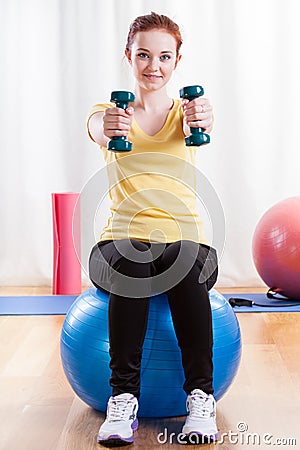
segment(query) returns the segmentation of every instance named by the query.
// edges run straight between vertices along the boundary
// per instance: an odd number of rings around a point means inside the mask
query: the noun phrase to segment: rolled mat
[[[68,192],[66,193],[52,193],[53,240],[53,278],[52,293],[55,295],[77,295],[81,293],[81,266],[80,262],[81,254],[80,229],[80,193]]]

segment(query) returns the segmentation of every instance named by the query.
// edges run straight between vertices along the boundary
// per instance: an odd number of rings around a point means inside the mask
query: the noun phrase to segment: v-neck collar
[[[177,107],[176,109],[177,103],[181,100],[173,100],[173,104],[161,129],[156,133],[152,135],[150,135],[144,131],[133,116],[133,120],[135,124],[135,125],[141,133],[149,139],[154,139],[159,136],[162,132],[163,133],[168,126],[170,122],[173,118],[175,113],[176,113]]]

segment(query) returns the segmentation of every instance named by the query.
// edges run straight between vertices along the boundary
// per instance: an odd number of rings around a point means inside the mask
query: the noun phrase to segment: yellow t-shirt
[[[111,202],[109,219],[100,236],[100,242],[109,239],[117,240],[130,238],[142,241],[157,243],[164,243],[182,240],[191,240],[197,242],[205,242],[202,223],[196,210],[196,154],[197,148],[185,146],[182,124],[183,118],[180,100],[174,100],[173,106],[162,129],[153,136],[146,134],[139,126],[134,117],[128,139],[133,144],[131,152],[114,152],[102,147],[108,172],[109,188],[109,194]],[[107,104],[97,104],[90,110],[89,119],[94,113],[103,111],[113,105]]]

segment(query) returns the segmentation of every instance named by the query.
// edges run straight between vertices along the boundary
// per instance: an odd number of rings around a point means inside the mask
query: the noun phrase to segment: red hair
[[[139,32],[149,31],[155,29],[163,30],[172,35],[175,39],[177,44],[176,49],[178,56],[180,48],[182,44],[182,37],[180,31],[179,26],[168,17],[164,15],[160,15],[152,11],[151,14],[137,17],[131,24],[129,30],[126,47],[127,50],[130,50],[132,45],[134,41],[135,35]]]

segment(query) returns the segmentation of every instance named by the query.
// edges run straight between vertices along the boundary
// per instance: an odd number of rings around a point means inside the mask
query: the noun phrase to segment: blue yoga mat
[[[47,296],[0,296],[0,315],[64,315],[68,310],[77,297],[78,296],[64,295],[51,295]]]
[[[64,315],[78,296],[64,295],[50,295],[48,296],[0,296],[0,315]],[[300,312],[300,301],[294,300],[268,299],[265,294],[223,294],[228,301],[230,297],[248,299],[260,304],[264,304],[266,306],[260,306],[254,305],[251,307],[248,306],[234,307],[234,311],[238,313],[248,312]]]

